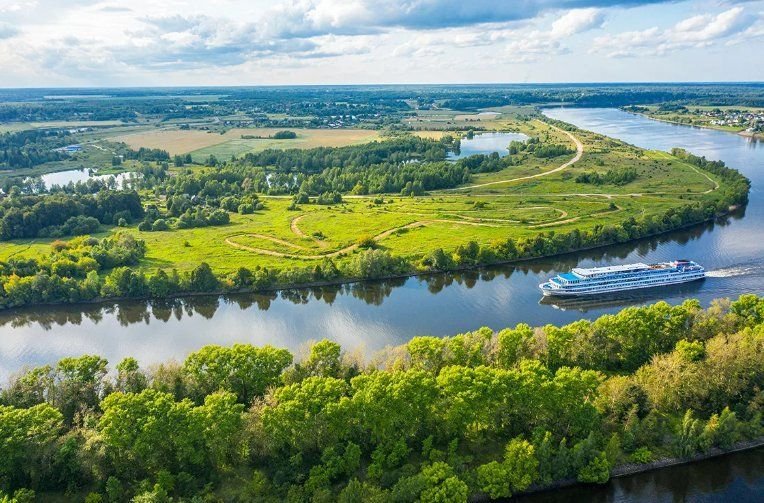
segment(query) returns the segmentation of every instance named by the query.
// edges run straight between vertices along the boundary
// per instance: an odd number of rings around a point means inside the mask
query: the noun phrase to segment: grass
[[[646,151],[591,132],[575,131],[575,136],[584,143],[584,154],[579,162],[560,171],[529,180],[505,181],[524,176],[550,172],[570,159],[572,154],[543,160],[527,154],[520,164],[495,173],[476,175],[471,183],[502,182],[494,185],[433,193],[419,197],[382,196],[385,204],[374,204],[373,199],[380,196],[346,196],[343,204],[331,206],[304,204],[296,211],[287,210],[292,198],[263,196],[266,209],[251,215],[233,214],[229,225],[225,226],[155,232],[140,232],[135,229],[108,228],[98,236],[108,235],[119,230],[136,234],[147,243],[147,257],[140,265],[140,269],[171,268],[190,270],[204,260],[217,272],[225,275],[242,266],[281,268],[314,266],[325,255],[339,262],[350,260],[360,237],[373,236],[377,246],[394,254],[416,260],[438,248],[450,251],[473,240],[483,244],[505,239],[532,236],[540,232],[565,232],[575,228],[584,230],[599,225],[616,225],[629,217],[663,214],[668,208],[684,205],[689,201],[714,197],[715,181],[695,168],[663,152]],[[363,135],[376,136],[376,132],[359,130],[300,130],[300,139],[280,141],[285,144],[306,146],[322,142],[362,141]],[[575,145],[565,134],[540,121],[517,121],[502,115],[492,119],[497,128],[518,130],[530,136],[548,137],[555,142]],[[639,174],[636,180],[623,186],[581,184],[574,181],[577,174],[589,171],[605,172],[616,167],[634,167]],[[49,252],[51,240],[37,239],[0,243],[0,258],[40,256]],[[235,138],[204,148],[220,157],[226,157]],[[269,134],[271,130],[244,130],[249,134]],[[166,137],[164,132],[154,132],[154,136]],[[226,135],[210,135],[217,139]]]

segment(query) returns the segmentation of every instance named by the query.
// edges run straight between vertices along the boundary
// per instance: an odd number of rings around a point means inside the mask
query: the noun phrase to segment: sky
[[[310,84],[482,83],[714,81],[764,81],[764,0],[632,0],[610,1],[588,0],[217,0],[195,1],[167,0],[0,0],[0,87],[163,86]]]

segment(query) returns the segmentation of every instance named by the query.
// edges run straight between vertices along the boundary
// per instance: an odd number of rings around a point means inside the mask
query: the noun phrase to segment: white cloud
[[[749,36],[753,35],[753,30],[762,23],[762,17],[746,12],[742,6],[731,8],[716,15],[706,14],[689,17],[664,30],[654,27],[639,31],[633,31],[616,34],[610,34],[595,38],[590,52],[606,54],[611,57],[625,57],[645,55],[663,55],[681,49],[706,47],[747,32]]]
[[[602,26],[605,18],[604,11],[596,8],[589,8],[585,9],[578,9],[570,11],[555,21],[553,23],[551,32],[554,37],[563,37],[578,34]]]

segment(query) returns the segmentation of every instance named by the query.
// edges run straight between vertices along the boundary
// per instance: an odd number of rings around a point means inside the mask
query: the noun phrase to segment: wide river
[[[207,343],[228,344],[239,342],[270,344],[298,351],[309,341],[324,338],[336,340],[349,350],[362,350],[368,355],[387,345],[398,345],[419,334],[448,335],[487,326],[497,329],[523,322],[533,325],[570,322],[583,317],[592,318],[634,304],[665,300],[676,303],[693,296],[705,303],[716,297],[734,297],[746,292],[764,293],[764,202],[761,191],[764,186],[764,146],[734,134],[666,124],[612,109],[549,109],[546,114],[642,147],[668,150],[676,145],[736,167],[754,181],[749,205],[742,214],[715,223],[640,242],[556,258],[465,273],[307,290],[287,291],[271,295],[243,295],[226,298],[202,297],[168,303],[124,302],[115,304],[35,308],[0,313],[0,382],[22,367],[56,362],[60,357],[90,353],[102,355],[114,364],[130,354],[146,365],[174,358],[179,360]],[[694,258],[712,272],[703,282],[592,301],[544,303],[536,286],[551,275],[575,267],[676,259]]]
[[[754,183],[746,212],[710,224],[635,243],[556,258],[465,273],[309,290],[284,291],[278,294],[196,298],[160,304],[129,302],[104,305],[50,307],[0,313],[0,382],[25,366],[52,364],[64,356],[94,353],[106,357],[113,364],[130,354],[146,365],[174,358],[181,360],[190,352],[211,343],[228,345],[237,342],[278,345],[299,352],[308,341],[327,338],[340,342],[347,350],[362,350],[368,355],[387,345],[401,344],[417,334],[448,335],[487,326],[497,329],[523,322],[535,325],[550,323],[560,324],[617,311],[624,306],[666,300],[675,304],[687,298],[698,298],[705,304],[717,297],[735,297],[746,292],[764,293],[764,145],[734,134],[661,123],[613,109],[558,109],[546,110],[547,115],[645,148],[667,150],[677,146],[740,169]],[[764,451],[760,450],[687,466],[619,479],[599,488],[582,488],[536,496],[530,501],[707,501],[723,499],[754,501],[764,490]],[[593,301],[558,303],[542,302],[537,285],[551,275],[574,267],[669,260],[688,257],[701,263],[711,272],[704,282]]]

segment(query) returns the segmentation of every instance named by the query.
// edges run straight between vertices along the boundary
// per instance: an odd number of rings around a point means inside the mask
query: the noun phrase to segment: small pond
[[[519,133],[495,132],[488,132],[484,133],[476,133],[471,139],[463,138],[461,140],[459,153],[450,153],[448,158],[454,160],[463,158],[478,154],[490,154],[496,152],[503,157],[509,153],[509,144],[513,141],[524,141],[528,139],[526,135]]]
[[[132,176],[139,176],[131,172],[125,172],[117,174],[99,175],[94,170],[84,169],[75,169],[50,173],[42,175],[40,177],[46,188],[50,189],[53,185],[64,186],[71,182],[75,184],[79,182],[84,182],[89,179],[100,180],[106,180],[111,177],[115,178],[116,188],[121,188],[123,180],[127,180]]]

